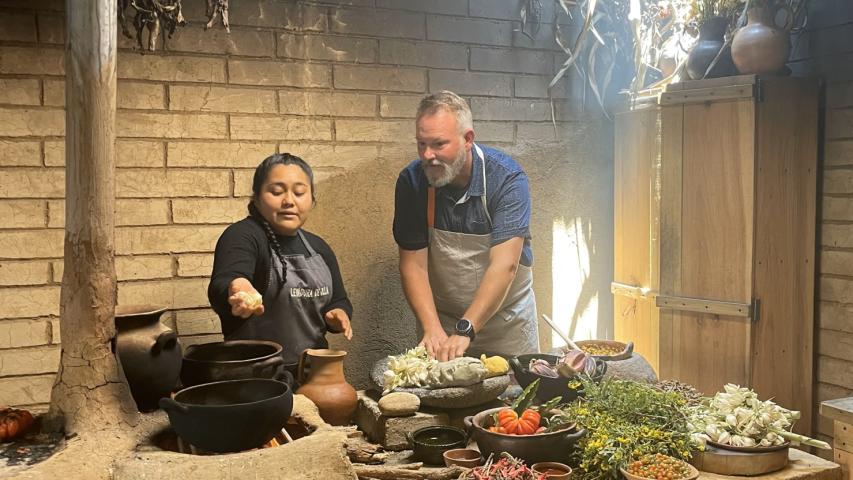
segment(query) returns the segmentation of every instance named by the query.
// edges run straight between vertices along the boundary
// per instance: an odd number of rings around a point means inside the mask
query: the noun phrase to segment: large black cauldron
[[[179,391],[174,398],[162,398],[159,403],[161,408],[167,412],[171,425],[180,437],[196,447],[209,452],[235,452],[260,447],[271,439],[283,428],[291,414],[293,405],[292,391],[286,383],[270,379],[243,379],[203,384]]]
[[[271,378],[286,382],[292,386],[292,375],[283,368],[284,360],[281,355],[282,347],[275,342],[255,340],[236,340],[193,345],[188,347],[184,353],[180,376],[183,387],[188,387],[213,382],[254,378]]]

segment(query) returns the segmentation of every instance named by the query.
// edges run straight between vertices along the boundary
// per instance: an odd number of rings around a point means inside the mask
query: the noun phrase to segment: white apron
[[[429,234],[428,267],[429,279],[435,303],[443,329],[449,335],[454,334],[456,322],[461,318],[472,302],[489,264],[491,234],[478,235],[445,231],[434,228],[435,212],[435,187],[429,187],[427,219]],[[538,341],[537,313],[532,285],[532,268],[519,264],[516,275],[504,300],[497,312],[476,334],[475,339],[466,352],[466,356],[478,356],[483,353],[508,357],[522,354],[539,352]],[[491,219],[488,212],[485,170],[486,158],[481,148],[475,144],[474,149],[481,159],[484,191],[480,202],[491,227]]]

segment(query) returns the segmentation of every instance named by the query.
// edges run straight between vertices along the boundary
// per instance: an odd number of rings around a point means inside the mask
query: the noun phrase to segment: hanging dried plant
[[[118,0],[118,21],[124,35],[129,38],[133,38],[127,28],[125,13],[128,7],[132,7],[136,12],[133,21],[136,39],[141,51],[156,51],[158,39],[162,34],[164,46],[167,38],[171,38],[177,26],[183,26],[187,23],[182,14],[181,0]],[[147,43],[143,44],[143,35],[146,29],[148,33]]]

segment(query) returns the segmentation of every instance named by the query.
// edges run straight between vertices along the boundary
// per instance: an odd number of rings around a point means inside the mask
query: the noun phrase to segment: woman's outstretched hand
[[[255,315],[262,315],[264,312],[264,307],[262,301],[262,297],[253,286],[250,281],[244,278],[237,278],[230,283],[229,288],[229,296],[228,301],[231,306],[231,312],[233,316],[239,317],[245,319]]]
[[[351,340],[353,334],[350,320],[347,314],[343,309],[335,308],[325,314],[325,320],[328,326],[334,330],[343,333],[348,340]]]

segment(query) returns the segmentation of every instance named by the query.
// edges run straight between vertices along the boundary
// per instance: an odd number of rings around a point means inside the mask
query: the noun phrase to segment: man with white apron
[[[446,90],[424,98],[418,109],[416,124],[419,157],[402,171],[397,183],[395,202],[394,235],[400,249],[400,270],[404,293],[419,322],[423,344],[432,356],[442,361],[465,355],[476,356],[482,353],[510,356],[538,351],[537,315],[532,285],[532,256],[529,228],[531,206],[527,177],[515,161],[502,152],[475,144],[470,109],[462,98]]]

